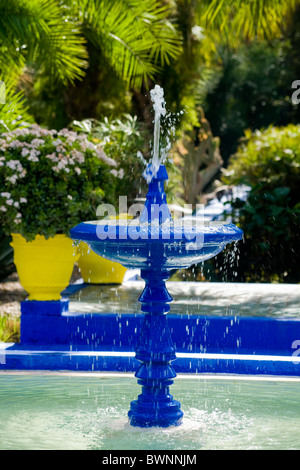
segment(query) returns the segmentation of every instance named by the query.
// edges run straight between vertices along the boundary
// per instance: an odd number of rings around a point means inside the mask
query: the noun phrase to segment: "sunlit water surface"
[[[153,450],[249,449],[300,449],[300,382],[292,381],[263,380],[216,378],[193,378],[177,377],[172,388],[172,395],[181,402],[184,413],[184,420],[182,426],[165,429],[156,428],[142,429],[132,427],[128,424],[127,415],[130,401],[136,398],[141,391],[133,376],[108,376],[88,374],[75,375],[19,374],[4,374],[0,375],[0,449],[20,449]]]

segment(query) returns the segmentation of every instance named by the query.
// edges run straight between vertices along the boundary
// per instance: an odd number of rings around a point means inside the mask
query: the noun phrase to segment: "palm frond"
[[[0,0],[0,46],[2,51],[7,50],[7,55],[14,59],[18,67],[22,67],[25,61],[42,67],[56,79],[65,82],[82,77],[86,64],[87,53],[84,45],[84,41],[77,23],[63,15],[63,11],[58,2],[54,0],[9,0]],[[0,64],[4,61],[3,52]]]
[[[167,6],[163,6],[155,0],[146,0],[142,2],[131,0],[113,0],[109,2],[102,0],[77,0],[84,27],[85,33],[90,40],[99,47],[120,76],[133,86],[139,86],[148,77],[152,78],[158,71],[160,66],[179,56],[181,44],[178,33],[174,27],[167,19],[170,11]]]
[[[287,14],[295,5],[298,0],[291,0],[287,2],[286,0],[212,0],[202,2],[202,8],[199,16],[199,20],[206,30],[214,29],[218,30],[221,35],[225,34],[229,41],[235,41],[237,37],[242,37],[250,40],[256,38],[264,39],[276,37],[281,34],[285,18]]]
[[[28,112],[28,107],[26,103],[23,91],[16,91],[16,80],[11,78],[11,76],[7,76],[1,75],[0,78],[5,87],[5,94],[3,102],[0,105],[0,133],[13,130],[18,127],[23,127],[28,125],[34,121]]]

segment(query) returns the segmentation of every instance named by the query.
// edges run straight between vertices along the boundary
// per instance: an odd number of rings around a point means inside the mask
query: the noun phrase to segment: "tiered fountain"
[[[173,220],[167,204],[164,188],[164,181],[168,179],[166,168],[161,162],[158,156],[160,117],[165,112],[163,94],[163,90],[156,85],[151,95],[154,103],[155,119],[153,159],[146,172],[146,179],[150,181],[144,209],[139,218],[131,220],[107,220],[83,222],[71,230],[71,237],[75,240],[81,240],[87,243],[95,253],[122,264],[128,268],[141,268],[141,276],[145,281],[145,287],[139,299],[145,316],[135,356],[141,363],[136,373],[142,392],[132,403],[128,414],[131,425],[143,427],[157,426],[166,427],[180,424],[183,416],[180,404],[169,394],[169,387],[176,375],[171,363],[176,357],[166,315],[170,308],[171,297],[166,288],[165,282],[170,276],[170,270],[185,268],[213,257],[223,250],[227,244],[242,238],[243,231],[231,223],[203,223],[202,219],[187,223],[184,219]]]

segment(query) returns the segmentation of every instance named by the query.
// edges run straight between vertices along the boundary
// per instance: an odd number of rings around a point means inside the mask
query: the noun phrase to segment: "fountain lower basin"
[[[196,225],[184,220],[173,221],[167,204],[164,189],[164,182],[168,177],[165,166],[161,165],[149,185],[145,206],[139,218],[132,221],[120,219],[116,221],[105,220],[84,222],[73,228],[70,233],[74,240],[86,242],[95,253],[122,264],[126,267],[140,268],[145,287],[139,299],[142,305],[141,309],[145,314],[136,351],[136,358],[141,363],[135,375],[143,391],[132,403],[128,414],[131,426],[150,427],[154,426],[167,427],[181,424],[183,415],[180,403],[170,394],[169,389],[176,374],[171,362],[177,359],[166,314],[170,309],[169,303],[173,300],[167,290],[165,282],[169,279],[171,270],[185,268],[210,258],[222,251],[227,244],[242,239],[243,231],[232,224],[203,224],[201,218]]]
[[[251,450],[300,449],[300,407],[299,402],[300,378],[253,377],[204,375],[200,376],[179,375],[173,386],[176,394],[184,405],[185,419],[181,427],[140,429],[129,426],[126,417],[127,404],[138,390],[133,374],[77,373],[55,372],[12,372],[0,372],[0,450],[96,450],[105,451],[100,456],[100,463],[105,463],[102,459],[109,455],[107,451],[113,456],[128,455],[146,460],[145,450],[154,458],[164,458],[167,450],[175,452],[179,459],[194,459],[193,464],[198,463],[201,457],[199,450]]]

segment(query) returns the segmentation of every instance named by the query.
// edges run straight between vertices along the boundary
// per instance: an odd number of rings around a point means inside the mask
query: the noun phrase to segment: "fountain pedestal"
[[[88,243],[93,251],[107,258],[120,263],[129,268],[140,268],[145,287],[139,299],[142,305],[141,309],[145,316],[135,356],[141,363],[136,373],[138,382],[142,387],[142,391],[137,400],[132,401],[128,415],[131,425],[142,427],[158,426],[163,427],[180,424],[183,416],[179,402],[173,399],[168,390],[176,375],[171,363],[176,357],[167,320],[167,313],[170,309],[169,303],[173,300],[166,288],[165,282],[170,276],[171,270],[184,268],[210,258],[221,252],[227,243],[238,240],[242,237],[242,231],[233,225],[220,223],[210,226],[201,224],[195,227],[185,224],[185,220],[173,221],[168,207],[164,190],[164,183],[168,176],[165,166],[161,165],[150,182],[144,209],[139,219],[130,221],[120,220],[117,225],[108,220],[85,222],[71,229],[71,237],[76,240],[82,240]]]
[[[169,277],[168,271],[142,270],[141,275],[146,284],[144,290],[139,299],[142,305],[142,310],[145,314],[144,322],[136,352],[136,357],[141,363],[135,375],[138,380],[138,384],[142,386],[142,392],[138,399],[133,401],[128,414],[131,425],[143,427],[157,426],[164,427],[180,424],[183,416],[179,402],[175,400],[169,392],[169,388],[177,374],[170,363],[176,358],[166,313],[170,310],[169,303],[173,300],[166,288],[165,282]]]

